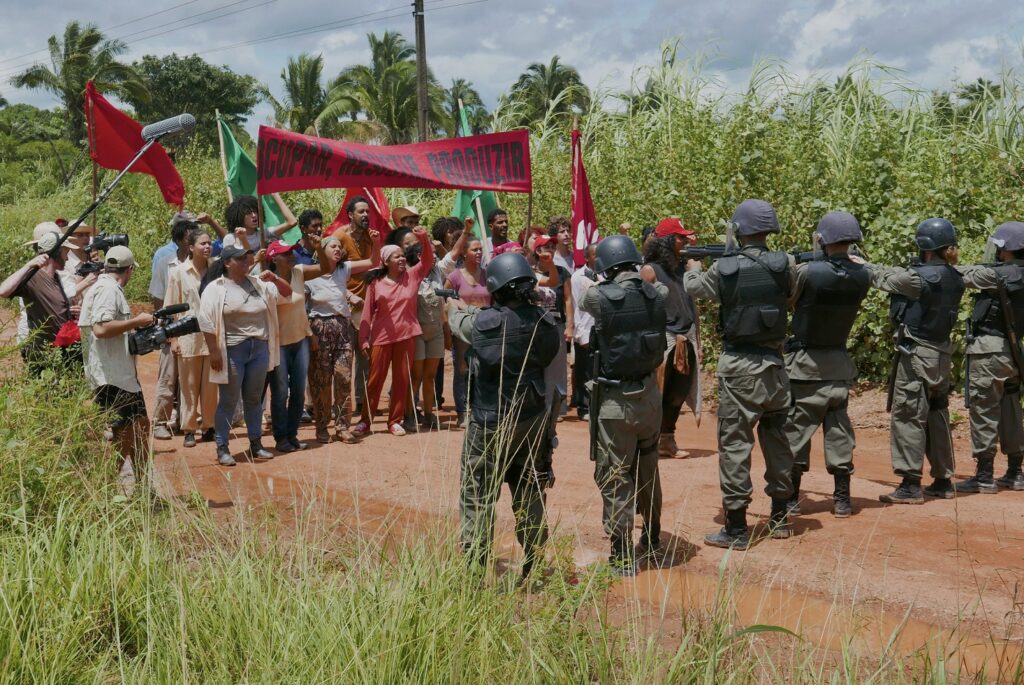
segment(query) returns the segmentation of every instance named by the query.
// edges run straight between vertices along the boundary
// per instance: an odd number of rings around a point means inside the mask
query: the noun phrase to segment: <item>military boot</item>
[[[791,474],[791,479],[793,487],[793,491],[792,495],[787,502],[787,508],[789,514],[797,515],[801,513],[799,502],[800,494],[800,488],[803,470],[798,467]]]
[[[986,457],[977,459],[976,472],[975,476],[959,482],[955,484],[955,491],[959,493],[995,493],[999,490],[993,479],[993,463],[994,459],[991,457]]]
[[[851,478],[850,474],[844,473],[835,473],[834,478],[833,515],[837,518],[845,518],[851,516],[852,512],[852,508],[850,496],[850,484]]]
[[[1024,472],[1022,472],[1022,461],[1024,461],[1024,455],[1018,454],[1008,456],[1008,467],[1005,475],[996,480],[997,486],[1007,489],[1018,491],[1024,491]]]
[[[705,543],[714,547],[727,548],[744,551],[750,546],[750,539],[746,521],[746,508],[725,511],[726,525],[719,531],[705,535]]]
[[[609,570],[614,576],[627,577],[635,576],[638,570],[636,560],[634,556],[630,536],[623,538],[613,536],[611,554],[609,558]]]
[[[879,500],[884,503],[907,504],[923,504],[924,499],[919,479],[905,476],[899,486],[891,493],[880,495]]]
[[[936,479],[927,487],[923,489],[923,494],[929,497],[945,499],[951,499],[955,497],[956,491],[950,479],[946,478]]]
[[[787,539],[793,535],[793,532],[788,519],[789,509],[789,500],[773,498],[771,514],[769,523],[771,536],[774,539]]]
[[[648,567],[660,567],[660,563],[663,550],[660,541],[660,527],[648,527],[645,521],[642,531],[638,547],[636,556],[638,560],[642,560],[646,563]]]

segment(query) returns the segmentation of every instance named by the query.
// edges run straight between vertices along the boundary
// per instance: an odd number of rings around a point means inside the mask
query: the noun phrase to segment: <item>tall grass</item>
[[[579,683],[931,682],[961,675],[942,659],[942,646],[907,658],[886,648],[880,655],[856,650],[851,636],[840,650],[826,650],[773,626],[744,626],[733,603],[740,583],[723,562],[713,599],[680,615],[626,593],[623,600],[608,592],[612,580],[602,569],[574,569],[570,541],[553,541],[554,571],[540,592],[516,588],[514,572],[502,576],[474,574],[456,552],[455,533],[439,524],[386,525],[372,533],[364,532],[355,509],[331,510],[315,496],[297,497],[289,511],[265,508],[212,510],[198,494],[172,501],[167,511],[153,513],[143,497],[124,498],[115,484],[116,458],[100,433],[104,423],[80,388],[20,375],[10,349],[0,352],[0,368],[7,370],[0,388],[0,445],[6,447],[0,475],[0,683],[200,683],[283,682],[421,683],[426,682]],[[1020,667],[1005,680],[1024,678]]]
[[[599,222],[606,233],[625,220],[637,230],[667,214],[679,215],[706,240],[715,240],[735,205],[746,197],[761,197],[775,203],[784,229],[776,244],[786,248],[808,247],[815,222],[830,209],[853,211],[866,230],[865,250],[875,261],[900,264],[913,252],[912,231],[921,219],[936,215],[949,216],[959,227],[965,261],[980,258],[985,237],[997,223],[1024,217],[1024,143],[1024,93],[1020,76],[1009,69],[976,102],[952,106],[904,79],[898,72],[871,61],[855,62],[839,80],[798,79],[777,62],[757,64],[743,92],[728,92],[716,79],[705,53],[686,54],[677,43],[666,43],[659,63],[637,70],[633,93],[600,92],[580,119],[587,167]],[[532,130],[533,223],[544,223],[549,215],[569,213],[569,121],[552,110]],[[77,215],[90,198],[89,176],[83,172],[69,188],[51,194],[51,185],[27,184],[48,191],[44,197],[28,189],[16,203],[0,206],[0,268],[7,273],[28,255],[18,245],[27,239],[34,224],[45,217]],[[169,210],[150,179],[133,175],[100,211],[100,225],[107,230],[125,229],[143,257],[166,239]],[[178,164],[185,180],[189,207],[221,216],[226,200],[219,163],[214,150],[196,147],[179,154]],[[854,352],[866,375],[883,378],[891,347],[886,339],[883,297],[873,294],[853,334],[863,342]],[[431,219],[451,212],[452,192],[389,190],[392,205],[414,203]],[[342,191],[291,192],[286,198],[293,208],[318,207],[327,215],[337,210]],[[500,201],[512,211],[515,227],[526,223],[528,198],[506,194]],[[145,301],[145,270],[130,285],[130,297]],[[502,129],[517,113],[510,107],[495,114],[495,129]],[[714,311],[707,311],[707,324],[713,323]]]

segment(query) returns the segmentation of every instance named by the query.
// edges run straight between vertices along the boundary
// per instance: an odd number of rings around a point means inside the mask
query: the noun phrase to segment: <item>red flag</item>
[[[90,156],[95,163],[105,168],[120,170],[125,166],[145,143],[141,135],[142,125],[116,108],[100,94],[96,90],[91,80],[86,85],[85,104],[85,114],[87,119]],[[183,182],[171,159],[161,145],[157,143],[151,147],[141,159],[132,166],[132,172],[149,174],[155,178],[166,202],[181,207],[185,191]]]
[[[383,242],[392,229],[390,222],[390,208],[387,200],[381,188],[376,187],[372,188],[358,187],[348,189],[335,218],[323,233],[325,237],[333,233],[339,228],[350,223],[348,215],[347,207],[352,198],[359,196],[366,198],[369,204],[369,229],[379,231]]]
[[[583,163],[579,129],[573,129],[571,143],[572,157],[571,180],[572,193],[571,220],[573,235],[573,255],[575,266],[580,268],[585,262],[585,249],[587,245],[597,241],[598,235],[596,217],[585,169]]]

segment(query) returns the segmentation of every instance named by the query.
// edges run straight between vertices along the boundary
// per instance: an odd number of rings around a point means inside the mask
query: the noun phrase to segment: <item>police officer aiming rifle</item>
[[[966,493],[994,493],[1001,487],[1024,492],[1024,476],[1021,471],[1024,436],[1020,391],[1022,364],[1019,341],[1024,329],[1024,222],[1011,222],[1000,225],[989,239],[985,264],[960,267],[966,287],[978,289],[968,326],[965,391],[969,409],[972,451],[976,464],[976,475],[956,484],[955,491]],[[998,441],[1007,455],[1008,469],[1003,477],[994,480],[994,462]]]
[[[850,386],[857,377],[857,369],[846,347],[848,336],[870,286],[870,272],[864,265],[851,261],[847,250],[864,238],[856,218],[847,212],[831,212],[822,218],[817,227],[816,241],[824,250],[824,257],[801,263],[796,267],[795,307],[792,322],[792,336],[785,342],[786,366],[792,389],[793,402],[786,431],[794,452],[793,491],[789,506],[790,514],[799,513],[799,491],[803,473],[809,470],[811,441],[814,433],[823,425],[826,469],[834,478],[833,515],[843,519],[851,515],[850,480],[853,470],[854,433],[847,411]]]
[[[783,362],[782,349],[786,334],[788,298],[793,291],[796,274],[791,254],[767,249],[767,236],[780,230],[774,208],[766,201],[748,198],[735,209],[729,229],[739,237],[739,250],[730,249],[704,273],[698,261],[689,261],[683,283],[690,296],[721,302],[719,325],[724,344],[717,368],[719,396],[718,429],[720,478],[726,522],[722,530],[705,535],[707,545],[745,550],[751,542],[746,522],[746,510],[752,499],[750,472],[755,425],[766,463],[766,492],[772,500],[770,524],[772,538],[788,538],[792,534],[787,515],[787,504],[792,494],[793,456],[785,430],[790,402],[790,384]]]
[[[597,245],[595,268],[606,279],[585,291],[580,307],[596,319],[590,340],[594,350],[594,376],[588,384],[590,391],[591,458],[595,461],[595,480],[602,494],[604,530],[611,538],[610,569],[618,575],[633,576],[637,569],[632,540],[634,517],[638,513],[644,518],[639,554],[654,559],[660,550],[660,522],[662,499],[658,466],[658,447],[662,410],[661,395],[656,372],[667,349],[665,299],[669,290],[664,284],[644,282],[638,271],[643,259],[631,239],[621,235],[607,237]]]
[[[544,370],[554,358],[562,343],[555,321],[531,301],[537,278],[525,258],[515,253],[505,253],[491,260],[487,270],[487,285],[495,306],[479,309],[465,305],[460,299],[448,299],[451,333],[470,345],[469,365],[475,388],[471,396],[471,413],[462,451],[460,506],[462,548],[471,561],[486,566],[491,550],[495,517],[494,508],[503,482],[509,485],[516,522],[516,535],[525,552],[522,577],[527,578],[547,537],[544,491],[552,479],[549,451],[545,450],[545,393]]]

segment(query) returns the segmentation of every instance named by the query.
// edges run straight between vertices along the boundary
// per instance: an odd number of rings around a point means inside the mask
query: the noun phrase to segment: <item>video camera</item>
[[[87,276],[91,274],[97,274],[103,271],[104,265],[100,262],[90,260],[81,262],[75,270],[75,274],[78,276]]]
[[[91,240],[89,244],[84,247],[85,251],[90,254],[96,251],[100,251],[104,252],[115,246],[129,246],[129,236],[126,234],[112,234],[100,233]]]
[[[173,338],[199,332],[199,325],[195,316],[189,316],[176,321],[171,318],[175,315],[186,311],[190,308],[186,302],[162,308],[153,314],[156,321],[153,325],[139,329],[129,335],[128,342],[129,352],[134,355],[144,355],[160,348]]]

